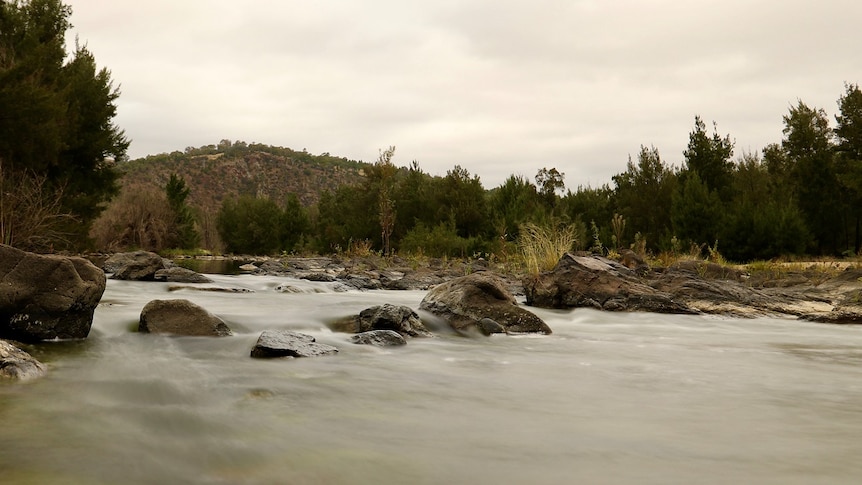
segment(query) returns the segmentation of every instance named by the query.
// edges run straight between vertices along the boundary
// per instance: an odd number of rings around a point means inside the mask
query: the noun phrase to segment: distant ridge
[[[308,206],[315,204],[323,191],[334,190],[340,186],[358,184],[363,180],[366,163],[333,156],[328,154],[312,155],[304,151],[297,151],[287,148],[225,140],[216,145],[211,145],[142,158],[118,164],[123,175],[121,182],[122,187],[142,186],[163,190],[171,174],[176,174],[184,179],[190,190],[188,201],[190,205],[211,213],[217,211],[224,199],[244,195],[266,197],[281,204],[288,193],[295,193],[303,205]]]

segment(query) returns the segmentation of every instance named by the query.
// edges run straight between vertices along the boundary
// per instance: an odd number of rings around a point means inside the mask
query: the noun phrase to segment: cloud
[[[781,118],[798,98],[833,113],[845,81],[857,83],[862,76],[856,54],[862,33],[854,24],[862,12],[862,4],[837,0],[812,2],[619,0],[448,1],[408,3],[383,0],[351,1],[207,1],[93,2],[74,0],[72,22],[101,65],[108,67],[122,91],[117,122],[133,140],[132,157],[218,142],[222,138],[261,142],[373,161],[380,148],[396,145],[396,164],[417,160],[426,171],[441,175],[457,163],[481,177],[486,187],[498,186],[512,172],[532,177],[539,168],[555,166],[565,173],[568,186],[606,184],[643,145],[656,145],[667,163],[679,163],[696,114],[718,123],[719,132],[736,138],[738,150],[756,151],[781,138]]]

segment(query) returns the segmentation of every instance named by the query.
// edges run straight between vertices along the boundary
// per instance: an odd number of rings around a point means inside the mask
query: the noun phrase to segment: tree
[[[838,179],[846,194],[853,237],[853,252],[858,255],[862,249],[862,92],[857,84],[845,84],[845,94],[838,101],[839,113],[836,117],[836,126],[834,131],[837,140],[836,149],[836,170]]]
[[[687,148],[684,152],[685,162],[684,172],[696,172],[701,180],[710,190],[716,191],[723,202],[730,198],[731,175],[733,168],[732,158],[734,145],[729,136],[721,137],[717,132],[717,125],[713,123],[714,131],[710,137],[706,132],[705,125],[700,116],[695,116],[695,129],[689,134],[689,142]]]
[[[839,252],[840,241],[844,232],[843,215],[843,195],[840,190],[835,190],[839,186],[834,164],[833,155],[832,133],[825,111],[821,109],[811,108],[800,100],[797,105],[790,108],[789,113],[783,117],[784,123],[782,146],[790,166],[790,177],[797,195],[798,205],[814,238],[817,252],[835,254]]]
[[[279,224],[282,236],[281,249],[288,252],[296,250],[304,235],[310,231],[310,224],[307,210],[303,207],[297,195],[293,193],[289,193],[286,198],[284,205],[284,209]]]
[[[173,220],[174,234],[172,245],[182,249],[194,249],[200,243],[200,236],[195,226],[195,218],[191,210],[186,201],[190,191],[186,184],[184,179],[175,174],[171,174],[168,183],[166,184],[165,191],[170,208],[173,213]]]
[[[59,210],[77,220],[76,224],[65,224],[65,230],[78,246],[83,245],[89,225],[104,207],[103,203],[118,192],[117,173],[113,162],[124,159],[129,143],[124,134],[113,123],[119,91],[113,87],[108,70],[97,69],[94,57],[85,46],[78,45],[66,63],[65,35],[70,26],[71,8],[58,0],[32,0],[19,2],[0,2],[0,161],[5,171],[15,176],[44,181],[44,189],[59,197]]]
[[[395,147],[391,145],[386,151],[381,150],[377,161],[369,172],[368,181],[372,188],[377,190],[378,219],[381,230],[381,237],[383,256],[391,256],[391,236],[394,230],[396,219],[395,202],[393,198],[394,178],[398,168],[391,162],[394,155]]]
[[[520,227],[525,222],[536,222],[544,218],[542,201],[536,187],[522,176],[511,175],[504,183],[490,192],[488,199],[489,212],[492,216],[496,236],[513,242],[517,239]]]
[[[673,194],[676,187],[677,178],[673,171],[662,162],[659,152],[656,148],[642,146],[635,164],[629,156],[626,172],[613,176],[615,187],[614,195],[620,214],[624,216],[631,232],[639,232],[653,248],[657,247],[661,240],[668,237],[672,227],[670,218]]]
[[[718,240],[719,230],[722,226],[724,211],[717,191],[711,190],[708,185],[701,180],[697,171],[691,173],[686,177],[679,190],[675,192],[672,201],[672,210],[671,214],[674,233],[677,237],[695,244],[713,244]]]
[[[556,206],[557,196],[557,190],[562,191],[565,187],[564,180],[565,174],[560,172],[555,168],[542,168],[537,173],[535,178],[539,193],[545,201],[549,208],[552,209]]]
[[[228,252],[240,254],[274,254],[281,250],[283,238],[281,228],[282,212],[275,202],[266,198],[258,198],[247,195],[243,195],[236,199],[226,199],[223,203],[217,217],[217,228]]]
[[[457,164],[452,170],[447,171],[447,175],[441,180],[440,189],[437,193],[438,200],[438,211],[437,218],[439,222],[447,221],[450,217],[454,219],[457,233],[460,237],[467,238],[484,235],[489,227],[487,215],[487,208],[484,189],[478,176],[471,176],[469,172]]]

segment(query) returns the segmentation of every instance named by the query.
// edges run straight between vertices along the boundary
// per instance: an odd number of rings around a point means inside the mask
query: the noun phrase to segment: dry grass
[[[562,225],[551,227],[542,227],[528,223],[521,226],[518,244],[524,259],[525,266],[528,273],[537,275],[541,272],[553,269],[562,256],[573,247],[577,241],[576,228],[571,225]]]

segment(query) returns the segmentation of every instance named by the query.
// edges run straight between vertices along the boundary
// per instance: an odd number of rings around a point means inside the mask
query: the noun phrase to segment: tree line
[[[734,139],[696,116],[680,166],[666,163],[656,147],[644,145],[609,182],[598,187],[565,188],[565,174],[554,167],[540,169],[533,179],[513,174],[499,186],[486,190],[477,176],[458,164],[441,176],[427,174],[416,161],[400,167],[394,163],[395,147],[381,150],[376,163],[363,165],[364,181],[325,192],[314,205],[304,206],[293,193],[275,200],[250,193],[224,200],[215,214],[188,205],[188,182],[175,173],[161,192],[132,186],[119,193],[119,164],[125,163],[129,141],[113,121],[119,92],[112,84],[109,71],[97,68],[93,55],[81,44],[68,57],[64,47],[72,9],[58,0],[0,2],[0,228],[2,242],[30,249],[52,250],[200,248],[238,253],[329,252],[361,247],[385,254],[420,253],[432,256],[506,255],[514,251],[514,244],[524,227],[565,227],[575,231],[579,248],[603,251],[633,248],[643,253],[718,248],[728,258],[741,261],[802,254],[840,256],[860,253],[862,216],[862,94],[857,84],[847,84],[838,101],[838,113],[831,119],[824,110],[798,101],[783,117],[782,139],[755,153],[736,153]],[[216,154],[250,149],[248,144],[223,143],[186,149],[186,153]],[[278,148],[289,156],[311,155]],[[323,154],[338,164],[353,162]]]
[[[798,101],[783,118],[782,139],[759,152],[736,154],[733,137],[720,134],[715,122],[709,130],[702,118],[696,115],[679,168],[665,162],[656,147],[641,146],[635,158],[630,157],[624,171],[613,176],[610,184],[565,190],[564,174],[555,168],[541,168],[533,180],[514,174],[496,189],[484,190],[479,178],[458,165],[441,177],[426,174],[415,161],[398,169],[393,165],[394,147],[381,152],[379,160],[367,169],[365,182],[324,193],[316,207],[283,206],[282,210],[303,223],[290,226],[302,232],[290,241],[268,243],[265,250],[331,252],[363,241],[386,255],[394,251],[442,256],[466,256],[511,251],[524,224],[543,226],[568,225],[575,228],[580,248],[603,251],[633,248],[643,253],[718,249],[730,260],[745,261],[795,255],[849,256],[859,254],[862,241],[862,92],[856,84],[846,84],[832,125],[826,111]],[[243,224],[259,224],[248,217],[234,218],[233,205],[252,207],[253,199],[226,202],[219,214],[220,233],[228,251],[249,251],[250,247],[236,244],[231,234],[242,234]],[[278,216],[274,213],[269,222],[276,228]]]

